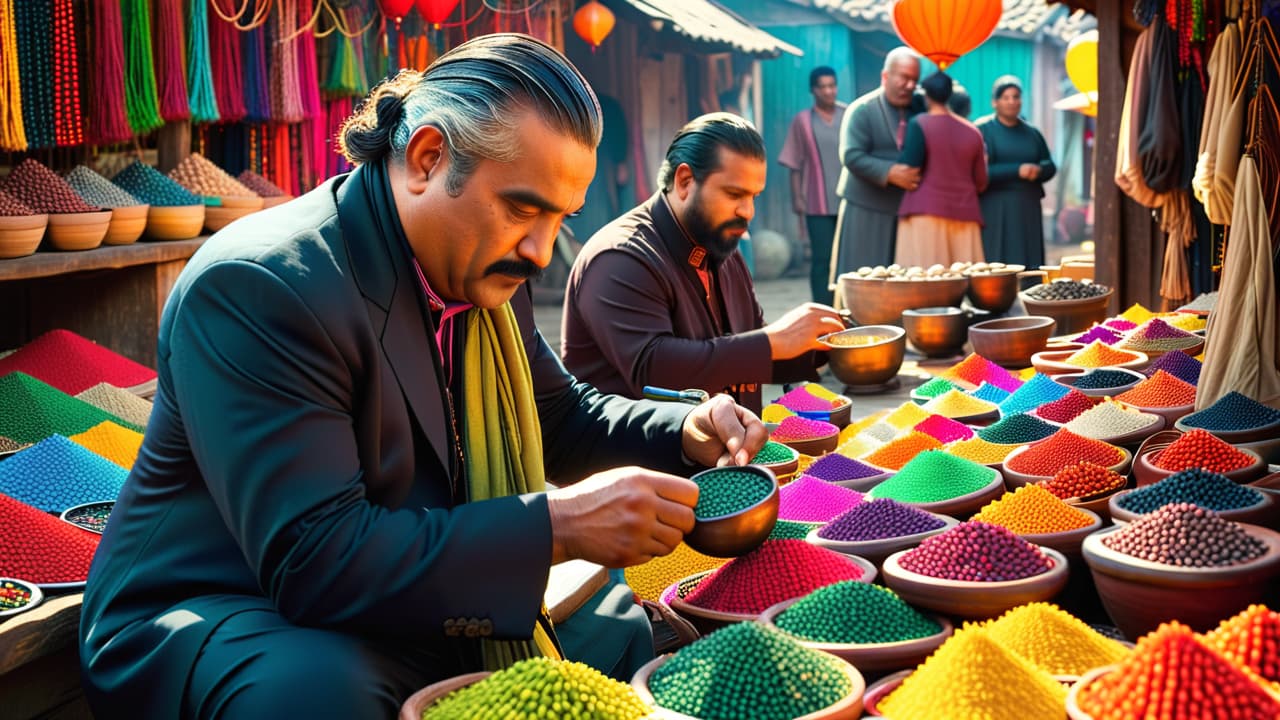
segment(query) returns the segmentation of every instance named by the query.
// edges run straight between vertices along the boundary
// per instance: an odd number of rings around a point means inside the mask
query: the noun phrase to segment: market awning
[[[802,57],[802,50],[779,39],[746,21],[738,15],[713,0],[605,0],[605,4],[617,11],[638,14],[637,19],[659,33],[671,33],[713,51],[736,51],[760,57],[776,57],[783,52]]]
[[[996,33],[1012,37],[1032,37],[1042,34],[1065,43],[1096,24],[1093,17],[1082,11],[1075,12],[1061,4],[1044,0],[1004,0],[1001,18],[996,29]],[[891,15],[893,3],[888,0],[814,0],[814,7],[826,10],[845,23],[859,30],[892,29]]]

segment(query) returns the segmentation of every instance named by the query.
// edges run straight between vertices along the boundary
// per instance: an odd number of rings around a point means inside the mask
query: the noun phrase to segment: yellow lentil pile
[[[1135,360],[1138,356],[1131,352],[1115,349],[1099,341],[1095,340],[1084,348],[1077,351],[1062,361],[1067,364],[1085,368],[1111,367]]]
[[[877,706],[885,717],[895,720],[1020,720],[1064,717],[1066,689],[1049,674],[1038,668],[1028,660],[1004,648],[979,627],[970,626],[958,631]]]
[[[780,423],[783,419],[796,414],[784,406],[776,403],[771,403],[763,408],[761,414],[761,419],[763,422]]]
[[[68,437],[74,442],[128,470],[133,468],[143,439],[143,434],[109,421],[104,421],[81,433]]]
[[[1200,330],[1205,329],[1207,325],[1206,319],[1198,315],[1191,313],[1172,313],[1160,316],[1166,323],[1173,327],[1190,332],[1194,332]]]
[[[973,438],[953,443],[945,448],[950,454],[982,464],[995,464],[1003,462],[1006,456],[1021,446],[1014,444],[1001,444],[989,442],[977,436]]]
[[[930,400],[923,406],[924,410],[949,418],[957,418],[968,417],[988,413],[997,409],[996,405],[958,390],[951,390]]]
[[[1004,527],[1016,534],[1040,534],[1062,532],[1086,527],[1092,523],[1091,517],[1066,503],[1043,488],[1036,485],[1026,485],[1006,494],[986,505],[971,519]]]
[[[657,601],[664,590],[678,580],[704,571],[716,569],[729,560],[725,558],[714,558],[695,551],[685,543],[681,543],[668,555],[654,558],[640,565],[629,567],[624,570],[626,582],[640,598],[653,601]]]
[[[1139,303],[1135,303],[1118,316],[1135,324],[1139,325],[1153,318],[1156,314]]]
[[[834,403],[838,399],[842,397],[819,384],[810,382],[805,385],[803,389],[807,392],[814,396]],[[844,404],[843,400],[836,407]]]
[[[472,685],[453,692],[423,711],[423,720],[508,720],[515,718],[591,718],[595,720],[638,720],[649,716],[653,711],[629,685],[612,679],[583,663],[559,661],[546,658],[533,658],[520,661]]]
[[[900,430],[912,428],[920,422],[929,417],[930,413],[913,402],[909,401],[904,403],[884,417],[883,421]]]
[[[258,197],[255,193],[203,156],[193,152],[168,174],[170,178],[194,193],[207,196],[233,196]]]
[[[1082,675],[1093,668],[1120,662],[1130,650],[1120,643],[1098,633],[1081,620],[1051,603],[1035,602],[1012,609],[999,618],[985,623],[983,628],[995,642],[1027,659],[1046,672],[1056,675]]]

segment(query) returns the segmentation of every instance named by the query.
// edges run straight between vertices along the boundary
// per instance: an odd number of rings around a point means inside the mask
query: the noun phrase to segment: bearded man
[[[694,119],[675,134],[657,177],[659,193],[600,230],[587,243],[571,271],[562,323],[562,360],[580,380],[608,392],[639,398],[645,385],[731,394],[745,408],[761,411],[761,384],[817,379],[815,368],[824,360],[818,337],[845,328],[834,308],[806,302],[766,325],[747,266],[737,248],[755,212],[755,201],[766,185],[766,153],[760,133],[742,117],[726,113],[713,113]]]

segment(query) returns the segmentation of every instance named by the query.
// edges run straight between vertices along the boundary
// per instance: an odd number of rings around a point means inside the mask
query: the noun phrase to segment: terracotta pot
[[[1014,607],[1028,603],[1047,600],[1055,596],[1066,586],[1069,576],[1067,559],[1062,553],[1051,548],[1040,548],[1052,560],[1052,567],[1044,573],[1016,580],[997,582],[958,581],[935,578],[910,571],[901,566],[900,557],[908,551],[899,551],[887,557],[882,568],[884,583],[904,600],[915,606],[954,616],[973,619],[993,618]]]
[[[896,378],[905,357],[906,336],[903,328],[886,325],[870,325],[829,334],[818,338],[826,347],[831,371],[836,378],[847,386],[867,386],[883,384]],[[855,341],[864,344],[846,345],[841,342]]]
[[[1081,388],[1073,385],[1078,379],[1095,371],[1097,369],[1091,369],[1081,372],[1078,367],[1076,371],[1057,374],[1051,378],[1057,383],[1071,389],[1075,389],[1090,397],[1114,397],[1134,387],[1147,377],[1134,370],[1123,368],[1098,368],[1109,370],[1118,370],[1133,377],[1132,381],[1119,386],[1106,388]]]
[[[16,216],[0,216],[0,259],[21,257],[33,254],[37,249],[47,229],[49,216],[45,214]]]
[[[1063,335],[1075,335],[1083,332],[1093,325],[1106,319],[1108,304],[1114,292],[1113,288],[1099,296],[1090,298],[1062,300],[1039,300],[1028,294],[1040,286],[1035,286],[1019,293],[1020,297],[1028,315],[1038,315],[1051,317],[1057,322],[1057,332]],[[1036,273],[1031,271],[1019,274],[1025,277]]]
[[[146,229],[149,205],[135,205],[111,209],[111,218],[106,235],[103,240],[104,245],[125,245],[135,243]]]
[[[1024,368],[1030,366],[1033,355],[1046,349],[1047,344],[1057,324],[1052,318],[1045,316],[1027,316],[990,320],[975,324],[968,329],[968,337],[975,353],[1004,367]]]
[[[1033,445],[1026,445],[1006,456],[1004,465],[1002,470],[1006,486],[1011,491],[1028,484],[1038,483],[1052,479],[1052,476],[1034,475],[1021,473],[1008,467],[1009,460],[1026,452]],[[1133,459],[1133,454],[1128,450],[1122,447],[1115,446],[1122,454],[1122,459],[1108,468],[1114,472],[1123,476],[1129,473]]]
[[[1247,507],[1228,510],[1219,510],[1213,511],[1221,518],[1233,521],[1265,526],[1275,511],[1275,498],[1269,493],[1260,491],[1263,497],[1257,502]],[[1123,505],[1124,500],[1133,490],[1129,489],[1115,494],[1109,500],[1109,509],[1111,516],[1116,523],[1125,522],[1132,522],[1143,515],[1127,509]]]
[[[210,205],[206,207],[204,226],[210,233],[216,232],[237,219],[263,208],[264,202],[263,198],[258,196],[221,196],[221,205]]]
[[[804,646],[840,657],[862,671],[894,671],[914,667],[922,662],[953,634],[954,628],[949,620],[938,614],[929,616],[940,626],[939,632],[926,637],[896,642],[855,644],[851,643],[828,643],[797,639]],[[777,603],[760,615],[760,622],[776,627],[776,618],[800,598]]]
[[[1026,270],[1025,266],[1017,265],[1010,265],[998,270],[981,273],[970,273],[967,295],[974,307],[994,313],[1003,313],[1009,309],[1017,297],[1019,285],[1019,274]]]
[[[162,241],[188,239],[199,236],[205,217],[206,207],[202,204],[187,206],[151,206],[148,211],[147,227],[144,235],[149,239]]]
[[[1162,469],[1156,466],[1153,461],[1154,456],[1168,445],[1153,449],[1149,448],[1140,451],[1134,462],[1134,475],[1139,487],[1152,484],[1172,475],[1179,471]],[[1267,467],[1256,453],[1250,450],[1237,448],[1237,450],[1250,456],[1252,460],[1251,464],[1243,468],[1227,472],[1222,474],[1240,484],[1246,484],[1266,475]]]
[[[263,209],[274,207],[285,203],[295,198],[290,195],[282,195],[280,196],[263,197]]]
[[[423,712],[429,707],[452,692],[471,685],[488,677],[493,673],[486,671],[459,675],[429,685],[410,696],[402,705],[397,720],[422,720]]]
[[[850,310],[853,318],[861,325],[900,324],[903,310],[913,308],[959,306],[969,285],[969,277],[921,280],[866,278],[858,276],[854,273],[844,273],[839,276],[837,283],[843,299],[843,305]]]
[[[111,220],[111,210],[100,210],[91,212],[75,213],[57,213],[49,215],[48,235],[52,248],[64,251],[81,251],[95,248],[101,245],[106,234]]]

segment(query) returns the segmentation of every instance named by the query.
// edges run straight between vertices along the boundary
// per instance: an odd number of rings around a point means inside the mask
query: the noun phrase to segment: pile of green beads
[[[928,503],[952,499],[981,489],[991,483],[995,476],[990,468],[939,450],[929,450],[919,454],[909,462],[897,473],[876,486],[865,496],[869,499],[890,498],[905,503]]]
[[[680,650],[658,668],[649,679],[649,688],[658,706],[695,717],[723,720],[791,720],[826,708],[845,698],[853,689],[843,661],[831,655],[805,647],[779,630],[754,622],[731,624],[709,634]]]
[[[779,519],[776,522],[773,529],[767,539],[770,540],[776,540],[791,539],[802,540],[806,538],[810,531],[822,524]]]
[[[533,658],[520,661],[472,685],[453,692],[424,711],[423,720],[504,720],[508,718],[589,718],[601,720],[636,720],[649,716],[652,710],[629,685],[617,681],[582,663],[559,661],[547,658]]]
[[[733,468],[718,468],[699,473],[692,478],[699,486],[699,497],[694,510],[695,518],[701,520],[721,517],[739,512],[755,505],[769,496],[773,488],[773,483],[765,476],[751,471]]]
[[[751,464],[765,465],[783,463],[796,459],[796,452],[789,447],[781,443],[773,441],[767,441],[757,454],[751,460]]]
[[[800,599],[776,617],[775,623],[779,628],[803,640],[824,643],[866,644],[899,642],[931,636],[941,632],[941,626],[900,599],[892,590],[867,583],[845,581],[821,588]]]

